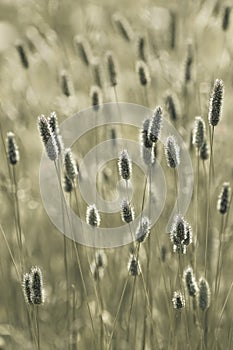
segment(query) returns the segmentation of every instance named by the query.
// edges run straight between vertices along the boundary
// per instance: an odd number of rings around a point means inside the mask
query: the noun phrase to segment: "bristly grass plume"
[[[44,115],[42,115],[38,117],[38,127],[40,134],[42,142],[43,143],[48,156],[50,160],[54,161],[57,160],[58,156],[58,150],[55,138],[50,126],[47,120]]]
[[[8,132],[7,135],[7,150],[9,163],[12,165],[16,165],[19,161],[20,157],[19,156],[19,152],[18,147],[15,140],[15,136],[14,133],[10,132]]]
[[[167,165],[172,168],[175,168],[179,166],[180,162],[180,149],[178,145],[174,136],[168,136],[165,147],[165,153],[167,161]]]
[[[214,84],[211,95],[209,105],[209,112],[208,116],[210,125],[214,127],[218,124],[221,118],[223,106],[224,88],[223,81],[219,79],[216,79],[214,83]]]

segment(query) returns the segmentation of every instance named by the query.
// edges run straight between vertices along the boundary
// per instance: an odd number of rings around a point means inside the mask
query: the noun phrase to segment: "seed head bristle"
[[[38,118],[38,130],[39,130],[42,142],[43,143],[47,154],[50,160],[55,161],[58,157],[58,150],[55,138],[53,133],[51,129],[47,120],[44,115],[40,115]]]
[[[109,79],[111,86],[114,87],[117,85],[117,75],[116,64],[115,59],[112,53],[110,51],[106,53],[106,58],[108,71]]]
[[[189,267],[184,270],[184,281],[187,291],[189,295],[189,296],[194,297],[196,296],[198,292],[198,288],[195,277],[193,271],[194,270],[190,267]]]
[[[207,282],[203,277],[199,279],[198,286],[199,290],[198,294],[198,298],[199,306],[202,311],[204,311],[209,307],[210,303],[210,291],[208,282]]]
[[[204,161],[208,159],[209,157],[209,148],[206,140],[205,139],[200,149],[200,158]]]
[[[29,67],[29,63],[26,52],[24,47],[21,43],[17,43],[19,44],[16,44],[16,48],[18,52],[21,63],[23,67],[23,68],[28,69]]]
[[[101,89],[97,86],[92,86],[91,89],[90,94],[92,102],[92,106],[95,112],[96,110],[96,112],[100,109],[100,105],[101,106],[103,102],[102,97],[102,93]]]
[[[20,159],[18,147],[15,140],[15,136],[14,133],[10,132],[8,132],[7,135],[7,151],[9,163],[12,165],[16,165],[19,161]]]
[[[137,242],[142,243],[144,242],[149,235],[150,231],[150,221],[148,217],[142,217],[140,221],[136,230],[136,234],[135,235]]]
[[[99,227],[100,225],[100,216],[98,211],[95,205],[96,204],[92,204],[87,207],[86,216],[86,220],[87,224],[93,227]]]
[[[214,127],[218,124],[221,118],[223,106],[224,88],[223,81],[219,79],[216,79],[213,87],[210,99],[209,106],[209,114],[208,116],[209,120],[209,124]]]
[[[36,267],[32,267],[30,274],[31,276],[31,299],[33,304],[38,305],[43,304],[44,302],[44,293],[43,282],[43,278],[41,270],[38,266],[34,266]]]
[[[139,262],[136,258],[134,254],[131,254],[128,264],[128,271],[131,276],[136,276],[140,275],[141,271],[140,263]]]
[[[150,120],[149,128],[148,133],[149,138],[151,142],[155,143],[158,139],[161,131],[162,125],[163,111],[161,107],[159,106],[155,108],[153,115]]]
[[[127,151],[128,150],[123,150],[120,154],[118,161],[118,163],[119,175],[120,175],[122,179],[127,180],[125,181],[129,180],[132,174],[132,163]]]
[[[137,61],[136,66],[136,72],[138,73],[140,84],[143,86],[145,86],[149,84],[151,80],[149,70],[147,65],[144,61],[140,60],[141,61]]]
[[[120,14],[119,13],[115,13],[113,16],[113,20],[117,29],[122,36],[126,41],[132,41],[134,34],[130,24],[129,23],[127,19]]]
[[[229,183],[228,182],[224,182],[222,186],[221,192],[218,199],[217,206],[218,211],[223,215],[227,213],[229,208],[231,197],[231,188]]]
[[[179,310],[183,309],[185,306],[185,299],[182,293],[180,292],[182,291],[175,291],[173,294],[172,302],[173,304],[174,309]]]
[[[32,281],[31,280],[31,275],[29,273],[25,273],[23,276],[23,278],[22,285],[25,299],[26,303],[31,304],[32,304],[31,286]]]
[[[167,165],[172,168],[176,168],[180,163],[180,149],[178,145],[174,136],[168,136],[165,147],[165,153],[167,161]]]
[[[121,206],[121,217],[123,222],[128,223],[129,223],[134,220],[134,209],[127,200],[123,200]]]
[[[70,148],[66,148],[64,152],[64,166],[66,174],[72,182],[73,181],[74,181],[78,173],[76,164],[73,158],[73,156]]]
[[[76,35],[74,39],[74,44],[77,51],[81,59],[85,65],[89,66],[93,58],[93,56],[90,44],[89,43],[82,35]]]

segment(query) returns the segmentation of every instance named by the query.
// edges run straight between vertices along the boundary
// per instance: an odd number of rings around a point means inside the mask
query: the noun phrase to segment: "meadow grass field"
[[[168,350],[221,350],[233,350],[233,283],[232,272],[233,256],[231,191],[233,171],[232,155],[233,33],[232,4],[224,0],[131,1],[95,0],[64,1],[0,0],[0,198],[1,202],[0,225],[0,349],[73,350],[91,349],[102,350]],[[119,210],[113,212],[100,210],[98,200],[89,203],[82,195],[81,186],[93,177],[96,183],[84,189],[94,196],[98,195],[109,203],[118,200]],[[179,177],[184,167],[184,156],[191,160],[190,185],[184,189]],[[77,227],[69,216],[67,205],[83,220],[83,225]],[[82,168],[82,160],[92,149],[95,155],[90,167]],[[97,241],[98,231],[104,227],[109,234],[108,241]],[[50,202],[50,213],[60,221],[61,231],[53,223],[44,202]],[[85,129],[74,144],[68,144],[72,134]],[[76,129],[69,130],[67,120],[76,115]],[[157,221],[151,221],[161,203],[162,209]],[[183,210],[188,193],[192,196],[187,210]],[[94,148],[108,140],[109,144],[99,151]],[[109,238],[117,229],[113,239],[129,244],[116,244]],[[167,225],[174,207],[175,213],[171,226]],[[129,114],[135,112],[135,123]],[[103,162],[97,172],[97,162]],[[110,124],[112,116],[118,121]],[[97,123],[104,119],[104,127]],[[112,155],[106,162],[105,154]],[[165,181],[159,176],[161,170]]]

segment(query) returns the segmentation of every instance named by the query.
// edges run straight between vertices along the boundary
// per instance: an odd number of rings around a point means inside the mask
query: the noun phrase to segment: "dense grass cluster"
[[[53,1],[45,2],[19,2],[3,1],[0,6],[4,21],[0,22],[0,86],[1,90],[0,113],[0,191],[1,202],[0,229],[1,233],[0,258],[1,303],[0,316],[0,349],[74,350],[81,349],[112,350],[137,349],[204,349],[232,349],[233,343],[232,215],[231,194],[233,168],[231,150],[232,144],[233,45],[232,38],[231,8],[227,1],[159,1],[92,1]],[[60,233],[47,216],[41,199],[38,175],[42,150],[54,167],[59,190],[63,227],[66,233],[65,221],[70,225],[73,238],[77,234],[67,212],[68,204],[98,238],[98,228],[112,229],[123,225],[132,238],[132,243],[113,249],[101,249],[82,245]],[[97,193],[108,201],[115,198],[117,185],[122,186],[124,195],[120,198],[118,213],[104,213],[99,210],[97,195],[95,203],[86,203],[81,193],[79,185],[85,177],[91,175],[91,168],[83,175],[79,167],[85,155],[96,145],[110,139],[112,146],[116,147],[118,137],[126,140],[117,157],[103,165],[96,176]],[[103,102],[114,102],[117,106],[119,124],[92,127],[70,147],[64,141],[60,126],[69,117],[88,107],[95,120],[100,116]],[[182,165],[182,151],[177,136],[170,134],[163,145],[161,139],[164,118],[169,119],[184,140],[193,163],[194,185],[192,199],[187,213],[180,213],[178,171]],[[167,195],[165,206],[157,222],[152,226],[151,219],[156,203],[152,190],[152,175],[156,167],[160,163],[166,177]],[[120,101],[146,106],[150,111],[146,119],[142,117],[140,128],[124,124]],[[141,150],[138,154],[145,164],[147,172],[142,174],[141,170],[132,160],[127,140],[138,142]],[[174,206],[178,210],[169,233],[166,229],[169,217]],[[101,154],[95,151],[95,162],[101,161]],[[147,214],[143,212],[147,202],[149,209]],[[135,226],[135,219],[140,217],[139,224]],[[85,229],[80,233],[85,241]]]

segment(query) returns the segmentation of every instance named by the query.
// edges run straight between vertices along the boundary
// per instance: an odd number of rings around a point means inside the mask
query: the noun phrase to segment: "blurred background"
[[[45,282],[46,300],[40,311],[41,349],[79,349],[94,348],[90,335],[90,321],[86,310],[80,276],[71,253],[68,263],[71,273],[68,305],[74,311],[73,320],[67,309],[63,238],[50,221],[42,205],[39,186],[39,166],[43,149],[37,128],[37,118],[41,113],[47,116],[55,110],[60,123],[81,110],[92,106],[93,100],[90,92],[93,85],[101,89],[104,102],[122,101],[138,104],[153,109],[158,105],[164,106],[165,115],[179,131],[186,143],[196,172],[196,155],[190,141],[195,116],[202,116],[208,129],[208,114],[209,96],[214,80],[218,78],[223,80],[225,88],[223,117],[214,133],[214,155],[215,177],[210,199],[211,206],[210,235],[209,285],[214,284],[214,269],[218,245],[220,218],[216,213],[217,198],[224,180],[232,183],[233,170],[231,149],[232,145],[233,41],[232,4],[228,1],[217,0],[137,1],[115,1],[111,0],[91,1],[72,0],[60,1],[0,0],[0,126],[1,130],[0,177],[1,225],[12,253],[18,265],[18,257],[14,217],[14,195],[4,148],[7,132],[14,131],[20,154],[20,161],[15,168],[21,224],[25,249],[25,270],[36,264],[41,267]],[[27,327],[27,315],[19,281],[6,242],[3,238],[0,247],[0,301],[0,349],[32,349]],[[151,245],[154,259],[151,270],[151,284],[155,294],[153,314],[158,323],[158,339],[161,349],[169,349],[166,337],[170,328],[166,306],[173,289],[171,282],[175,273],[178,259],[172,253],[169,239],[165,233],[166,218],[174,203],[173,176],[168,172],[168,196],[165,209],[153,232],[158,235],[160,245],[152,236]],[[112,326],[126,276],[129,250],[128,246],[107,251],[108,263],[101,286],[106,327],[110,330]],[[232,280],[232,216],[225,231],[223,273],[218,303],[210,317],[210,324],[216,325]],[[199,277],[203,274],[204,239],[207,175],[208,166],[200,165],[200,196],[199,200],[200,220],[199,224],[200,235],[198,255]],[[143,349],[142,329],[138,326],[139,332],[126,341],[124,321],[127,317],[121,312],[117,334],[112,343],[113,349]],[[232,311],[233,299],[230,295],[221,325],[216,349],[230,349],[232,336]],[[85,249],[80,247],[90,304],[97,324],[98,320],[91,275],[87,261]],[[117,66],[117,86],[112,88],[105,54],[111,50]],[[91,134],[74,147],[74,156],[78,163],[89,148],[94,136]],[[133,327],[144,319],[144,302],[140,304],[140,298],[144,298],[142,290],[138,286],[137,308],[133,309]],[[108,187],[111,193],[114,182],[114,165],[109,164],[104,170],[108,178],[107,185],[101,176],[100,185]],[[146,67],[148,78],[146,85],[141,84],[136,65],[142,62]],[[187,214],[190,224],[195,225],[194,199]],[[184,349],[182,329],[178,329],[179,338],[173,348]],[[128,308],[132,284],[126,291],[122,308]],[[142,246],[141,263],[146,266],[148,247]],[[159,147],[158,158],[165,167],[164,151]],[[144,349],[152,349],[148,330]],[[138,139],[138,135],[127,129],[125,135],[133,139]],[[175,106],[175,115],[168,101],[168,96],[172,96]],[[168,294],[164,292],[163,277],[167,277]],[[190,343],[194,345],[198,330],[194,330]],[[190,254],[184,257],[184,266],[190,263]],[[90,260],[95,253],[88,248]],[[201,349],[198,342],[192,349]],[[67,245],[72,252],[72,244],[70,240]],[[85,205],[81,215],[85,218]],[[73,333],[71,338],[67,328]]]

